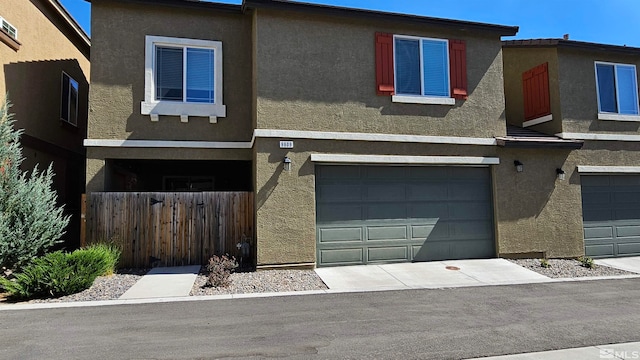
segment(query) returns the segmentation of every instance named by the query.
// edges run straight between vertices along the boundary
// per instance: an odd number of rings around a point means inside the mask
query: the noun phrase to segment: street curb
[[[280,297],[292,296],[355,293],[408,290],[430,290],[472,287],[498,286],[521,285],[568,282],[593,281],[596,280],[618,280],[640,278],[640,274],[636,275],[619,275],[595,277],[557,278],[548,278],[548,280],[528,282],[493,283],[484,283],[468,285],[409,287],[405,286],[399,287],[391,287],[367,289],[332,290],[333,289],[299,291],[256,293],[232,294],[154,298],[102,300],[52,303],[32,303],[0,304],[0,311],[11,311],[87,307],[146,304],[198,301],[226,300],[255,298]]]

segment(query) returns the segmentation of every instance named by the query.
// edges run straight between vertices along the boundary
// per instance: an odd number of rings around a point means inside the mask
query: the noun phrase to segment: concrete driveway
[[[547,277],[519,266],[507,260],[498,258],[494,259],[463,260],[373,265],[348,266],[317,268],[316,272],[331,290],[343,291],[391,290],[408,289],[439,288],[534,283],[555,281]]]
[[[628,271],[638,273],[640,273],[640,255],[635,257],[627,257],[615,258],[599,259],[594,261],[598,265],[602,265],[610,267]]]

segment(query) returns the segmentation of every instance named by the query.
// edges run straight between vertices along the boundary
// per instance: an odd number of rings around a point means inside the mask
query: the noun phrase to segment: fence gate
[[[105,241],[117,243],[123,249],[119,267],[148,267],[154,262],[161,266],[174,266],[204,264],[210,255],[227,253],[238,257],[238,243],[248,243],[251,248],[250,254],[254,254],[254,198],[252,192],[184,192],[176,193],[154,192],[94,192],[87,196],[86,233],[87,243]]]

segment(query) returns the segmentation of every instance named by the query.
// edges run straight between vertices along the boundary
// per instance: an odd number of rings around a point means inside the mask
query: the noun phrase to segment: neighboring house
[[[584,142],[522,129],[522,122],[506,127],[502,37],[515,35],[517,27],[486,24],[274,0],[245,0],[242,6],[180,0],[93,0],[91,112],[87,140],[87,192],[116,191],[254,191],[255,199],[257,267],[303,267],[507,256],[576,257],[584,253],[579,202],[580,191],[565,161]],[[568,180],[560,181],[556,169],[565,170]]]
[[[80,203],[85,184],[85,152],[82,142],[86,135],[86,126],[88,109],[90,40],[87,35],[57,0],[13,0],[0,2],[0,58],[2,62],[0,73],[0,94],[7,94],[12,105],[10,112],[14,113],[17,121],[15,127],[25,129],[21,139],[25,160],[22,165],[24,169],[32,169],[37,163],[40,170],[45,169],[52,161],[55,174],[54,181],[60,204],[64,204],[67,213],[72,215],[72,221],[64,237],[67,246],[72,247],[79,245],[80,213]]]
[[[536,210],[521,224],[529,229],[533,239],[531,243],[510,243],[507,247],[510,252],[544,251],[556,248],[565,249],[559,256],[578,256],[584,251],[587,255],[597,257],[640,255],[640,122],[637,68],[640,64],[640,48],[573,41],[566,39],[507,40],[503,44],[505,83],[506,117],[509,124],[564,139],[584,142],[582,149],[573,151],[563,150],[547,150],[511,152],[505,162],[517,157],[524,165],[523,177],[542,184],[542,174],[547,175],[555,165],[564,172],[565,181],[559,181],[554,188],[525,189],[513,200],[525,202]]]

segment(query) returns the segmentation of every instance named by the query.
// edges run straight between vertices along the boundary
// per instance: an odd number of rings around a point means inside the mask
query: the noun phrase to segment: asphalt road
[[[206,301],[38,310],[0,311],[0,359],[187,359],[254,358],[331,359],[356,358],[379,359],[455,359],[636,341],[640,341],[640,279],[595,281],[431,290],[416,290]]]

